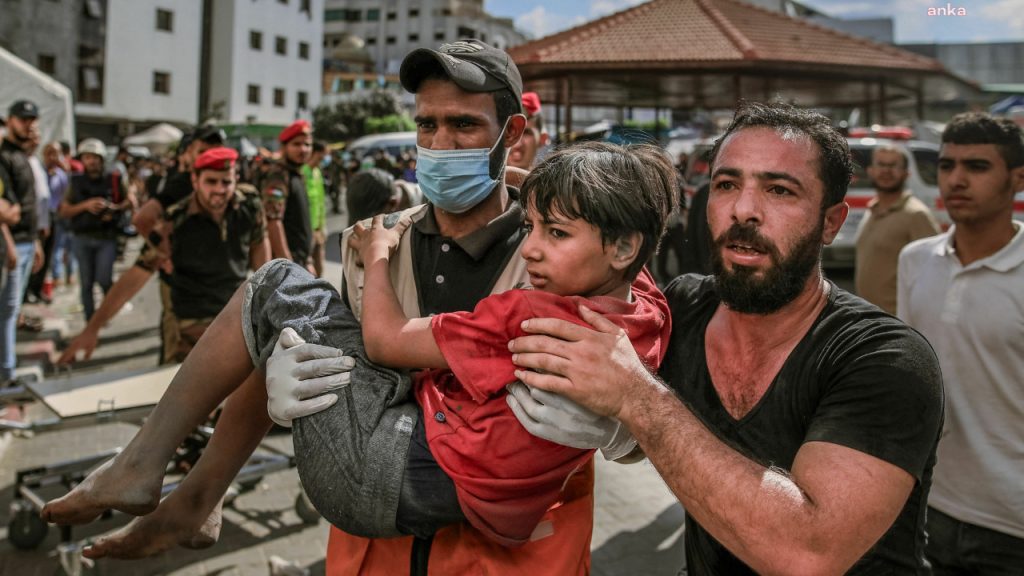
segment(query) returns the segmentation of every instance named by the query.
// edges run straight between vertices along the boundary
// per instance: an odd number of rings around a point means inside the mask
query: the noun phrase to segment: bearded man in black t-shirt
[[[941,377],[936,356],[922,336],[896,319],[824,279],[820,267],[820,248],[834,239],[849,210],[843,200],[851,173],[847,144],[823,116],[784,105],[747,104],[712,151],[712,177],[707,213],[712,241],[714,276],[681,276],[665,289],[672,311],[673,333],[659,379],[642,366],[624,333],[602,317],[581,307],[581,314],[597,331],[551,319],[532,319],[523,327],[534,335],[514,340],[510,345],[522,370],[509,402],[529,431],[559,443],[596,448],[624,423],[686,510],[685,547],[689,574],[920,574],[929,571],[923,557],[926,502],[943,414]],[[534,387],[562,394],[595,412],[560,402],[539,403]],[[590,419],[585,427],[564,424]]]

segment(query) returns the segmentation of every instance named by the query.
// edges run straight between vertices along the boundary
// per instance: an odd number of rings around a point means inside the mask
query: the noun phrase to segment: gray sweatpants
[[[359,323],[329,282],[314,278],[304,268],[280,258],[264,265],[247,282],[243,301],[242,320],[245,342],[254,365],[262,370],[274,348],[281,330],[290,326],[307,342],[339,348],[356,360],[349,386],[336,391],[340,400],[325,411],[293,421],[292,433],[299,476],[308,497],[324,518],[337,527],[353,535],[368,537],[392,537],[401,535],[395,525],[412,431],[417,422],[418,408],[411,399],[409,378],[403,373],[374,365],[365,356]]]

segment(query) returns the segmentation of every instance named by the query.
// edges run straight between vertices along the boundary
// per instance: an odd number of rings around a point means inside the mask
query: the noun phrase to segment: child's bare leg
[[[165,393],[138,433],[121,453],[96,470],[64,497],[49,502],[42,510],[42,519],[59,524],[78,524],[90,522],[108,508],[136,515],[150,513],[157,507],[165,468],[176,448],[191,430],[204,421],[217,405],[241,385],[254,369],[244,342],[241,325],[241,306],[244,283],[207,330],[182,365]],[[260,421],[267,419],[264,399]]]
[[[118,531],[101,538],[83,552],[88,557],[136,558],[157,554],[178,545],[190,548],[202,548],[210,546],[218,540],[221,523],[221,501],[230,484],[269,429],[271,423],[266,410],[267,397],[263,373],[255,370],[242,386],[228,398],[209,444],[195,466],[182,482],[152,513],[137,519]]]

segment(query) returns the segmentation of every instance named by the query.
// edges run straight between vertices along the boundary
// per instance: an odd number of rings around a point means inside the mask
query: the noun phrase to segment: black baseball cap
[[[521,113],[522,109],[522,78],[515,64],[506,52],[475,39],[462,39],[455,42],[443,44],[436,50],[424,48],[414,50],[405,57],[400,68],[400,80],[403,87],[410,92],[415,93],[423,79],[439,70],[461,88],[469,92],[493,92],[506,88],[512,92]]]
[[[227,139],[225,131],[214,124],[202,124],[196,128],[192,135],[192,139],[204,142],[205,143],[215,145],[223,145]]]
[[[12,116],[20,118],[28,118],[33,119],[39,117],[39,110],[35,103],[27,100],[18,100],[11,105],[8,111],[8,116]]]
[[[193,136],[193,132],[185,132],[182,136],[179,142],[177,149],[177,154],[180,155],[184,153],[188,148],[194,140]]]

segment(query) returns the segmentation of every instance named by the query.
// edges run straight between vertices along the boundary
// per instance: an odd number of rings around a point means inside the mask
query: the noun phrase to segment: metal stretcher
[[[32,382],[0,391],[0,406],[36,402],[41,404],[54,416],[27,422],[0,419],[0,429],[34,433],[114,422],[123,422],[140,425],[165,392],[180,365],[164,367],[113,374],[103,372],[81,376],[67,376]],[[98,466],[121,451],[120,447],[94,455],[17,471],[8,529],[8,540],[18,549],[35,549],[45,540],[50,526],[40,518],[39,513],[47,500],[60,495],[53,487],[58,485],[68,492]],[[256,488],[264,475],[293,467],[294,457],[263,443],[234,479],[239,492]],[[165,496],[180,483],[181,472],[195,463],[213,432],[213,427],[208,424],[197,428],[178,449],[168,468],[169,475],[164,484],[161,497]],[[73,540],[71,526],[63,526],[57,552],[66,574],[76,574],[81,572],[81,549],[87,542]],[[320,518],[301,496],[296,502],[296,511],[305,522],[314,523]],[[107,511],[102,517],[109,518],[114,513]]]

